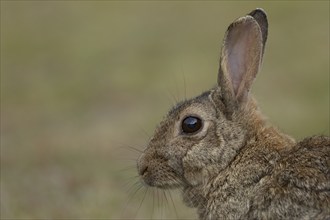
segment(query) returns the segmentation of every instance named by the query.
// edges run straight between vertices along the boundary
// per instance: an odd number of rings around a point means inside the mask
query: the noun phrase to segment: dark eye
[[[202,126],[202,120],[197,117],[193,116],[189,116],[185,118],[184,118],[182,122],[182,131],[187,134],[191,134],[196,132],[200,130]]]

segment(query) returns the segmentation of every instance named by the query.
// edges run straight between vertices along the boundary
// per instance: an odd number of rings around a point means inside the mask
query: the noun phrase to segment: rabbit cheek
[[[183,159],[184,175],[184,176],[187,182],[189,182],[192,186],[196,186],[202,184],[207,179],[210,177],[210,172],[207,171],[213,167],[209,157],[212,150],[210,149],[200,148],[197,146],[190,150],[187,154]],[[208,151],[210,152],[210,153],[204,153]],[[198,153],[195,152],[198,151]]]
[[[199,184],[203,182],[203,177],[202,170],[192,169],[186,169],[185,172],[184,176],[187,181],[193,186],[199,185]]]

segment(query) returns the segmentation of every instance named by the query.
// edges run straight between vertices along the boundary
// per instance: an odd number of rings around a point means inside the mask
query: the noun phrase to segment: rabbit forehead
[[[189,100],[187,100],[177,104],[169,113],[169,116],[176,119],[177,120],[181,119],[190,115],[200,116],[204,119],[210,119],[211,117],[215,112],[215,110],[211,100],[211,91],[207,91],[198,96],[193,98]]]
[[[186,117],[191,116],[195,116],[199,117],[204,120],[212,120],[210,119],[214,118],[215,112],[215,110],[211,104],[211,102],[207,102],[201,103],[195,102],[183,109],[182,110],[179,114],[179,117],[181,120]]]

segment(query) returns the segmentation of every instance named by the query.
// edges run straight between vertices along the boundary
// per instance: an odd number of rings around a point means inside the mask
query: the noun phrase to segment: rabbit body
[[[249,146],[233,161],[229,167],[213,177],[209,182],[196,187],[185,187],[183,195],[185,203],[191,207],[198,208],[198,212],[200,219],[329,219],[330,215],[330,180],[329,176],[330,146],[330,138],[320,136],[316,137],[307,138],[293,147],[289,150],[280,151],[269,149],[260,149],[260,146],[253,144]]]
[[[314,136],[297,143],[294,139],[268,124],[259,109],[256,102],[250,94],[249,90],[261,64],[268,31],[268,24],[266,15],[262,9],[256,9],[246,16],[238,19],[229,26],[225,38],[221,54],[218,78],[218,85],[197,97],[178,103],[167,115],[157,128],[147,147],[137,161],[138,171],[143,183],[149,186],[165,189],[174,188],[181,188],[184,202],[190,207],[196,208],[200,219],[330,219],[330,138],[325,136]]]

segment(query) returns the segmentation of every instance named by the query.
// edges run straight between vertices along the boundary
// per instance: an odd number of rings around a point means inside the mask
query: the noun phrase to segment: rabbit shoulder
[[[326,219],[330,218],[330,137],[322,136],[314,136],[305,139],[297,143],[294,147],[289,150],[281,152],[282,158],[278,162],[270,176],[262,179],[263,184],[258,190],[251,206],[249,216],[253,218],[265,218],[270,219],[274,218],[281,219],[311,217],[314,219]]]

